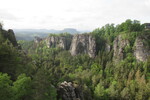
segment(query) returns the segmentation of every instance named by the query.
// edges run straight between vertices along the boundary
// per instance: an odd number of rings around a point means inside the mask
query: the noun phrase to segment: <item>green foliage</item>
[[[14,83],[7,74],[0,73],[0,94],[1,100],[31,100],[30,96],[31,94],[32,89],[31,86],[31,78],[26,76],[25,74],[20,75]]]
[[[3,29],[3,22],[0,22],[0,29]]]
[[[56,100],[57,94],[57,88],[58,84],[64,81],[70,81],[74,83],[80,87],[82,96],[86,100],[147,100],[150,98],[149,93],[150,95],[150,58],[145,62],[137,62],[133,54],[135,40],[137,36],[141,36],[143,38],[148,37],[149,31],[143,31],[143,25],[141,25],[139,21],[126,20],[126,21],[119,25],[115,26],[112,24],[108,24],[100,28],[95,29],[91,34],[95,37],[96,41],[96,58],[91,58],[85,54],[80,54],[76,56],[72,56],[69,52],[60,48],[48,48],[43,41],[37,44],[32,41],[18,41],[22,48],[26,53],[17,49],[11,44],[9,40],[7,40],[2,36],[0,30],[0,73],[0,91],[0,100]],[[121,34],[123,40],[128,40],[129,44],[124,48],[124,59],[115,63],[113,57],[113,52],[112,48],[114,39]],[[67,33],[66,33],[60,34],[50,34],[50,36],[56,36],[54,37],[64,36],[68,39],[73,36]],[[106,42],[110,47],[110,51],[106,51]],[[144,45],[148,45],[150,41],[143,41]]]
[[[134,20],[133,21],[129,19],[127,20],[121,24],[117,26],[117,30],[115,31],[120,32],[124,31],[129,32],[134,32],[143,31],[144,29],[144,25],[142,25],[141,26],[140,21]]]
[[[13,84],[13,88],[14,92],[15,100],[19,100],[24,99],[29,100],[31,97],[32,90],[31,85],[31,78],[26,76],[25,74],[20,74],[22,75],[19,75],[17,79]]]
[[[98,85],[97,83],[97,87],[96,85],[94,93],[95,97],[95,100],[100,100],[98,99],[107,100],[108,99],[107,95],[107,93],[108,95],[107,90],[105,90],[104,86],[99,83]]]
[[[0,31],[0,42],[1,44],[4,40],[4,38],[2,34],[2,31]]]
[[[27,51],[32,48],[33,44],[33,41],[29,41],[19,40],[18,43],[19,44],[21,45],[22,49]]]
[[[10,79],[10,77],[6,74],[4,74],[0,73],[0,99],[3,100],[13,100],[13,91],[11,86],[12,82]]]
[[[111,46],[116,34],[115,33],[116,30],[114,24],[109,25],[111,24],[107,24],[101,28],[98,28],[94,30],[91,34],[95,37],[96,41],[96,45],[98,45],[96,48],[97,55],[100,50],[104,50],[106,43],[110,44]]]
[[[96,41],[96,45],[99,45],[96,47],[97,55],[99,51],[104,50],[104,49],[106,45],[106,43],[110,45],[111,47],[113,44],[113,42],[116,36],[119,36],[117,35],[122,34],[123,39],[128,39],[130,42],[133,47],[133,45],[135,40],[137,36],[138,36],[144,32],[144,25],[142,25],[141,26],[140,21],[134,20],[133,21],[129,19],[119,25],[115,26],[113,25],[115,24],[107,24],[104,26],[100,28],[95,29],[93,32],[90,33],[95,37]]]
[[[56,90],[52,84],[51,85],[50,78],[47,72],[44,68],[41,68],[39,69],[38,70],[34,77],[33,82],[34,91],[35,91],[33,95],[33,98],[36,100],[43,100],[41,99],[48,100],[53,100],[51,99],[56,100]]]
[[[24,52],[20,52],[14,47],[13,46],[8,40],[4,42],[0,45],[0,71],[6,73],[7,73],[12,76],[12,79],[15,79],[18,75],[22,73],[26,73],[30,74],[30,73],[26,71],[32,69],[31,65],[31,61],[29,61],[29,58],[25,57],[26,56],[22,53]]]

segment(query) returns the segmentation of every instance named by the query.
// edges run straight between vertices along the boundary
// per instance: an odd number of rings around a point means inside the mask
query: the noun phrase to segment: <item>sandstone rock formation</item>
[[[150,55],[150,44],[148,42],[150,38],[150,34],[148,34],[146,35],[137,37],[136,41],[135,42],[135,47],[134,54],[137,60],[140,61],[146,61],[147,59]],[[147,43],[144,43],[145,42]]]
[[[18,46],[15,35],[12,29],[9,29],[8,32],[8,38],[12,43],[14,46]]]
[[[110,52],[111,50],[111,44],[110,46],[107,42],[105,45],[105,50],[106,52]]]
[[[83,100],[82,97],[81,91],[80,93],[77,88],[70,82],[67,82],[66,81],[62,82],[58,87],[58,90],[57,91],[58,95],[57,99],[60,100],[58,99],[67,100]]]
[[[43,39],[39,37],[36,36],[34,39],[35,44],[36,43],[40,43]]]
[[[71,41],[69,41],[66,37],[62,36],[49,36],[49,37],[45,39],[46,43],[48,48],[57,47],[59,47],[65,50],[68,50],[69,46],[70,48]],[[71,37],[70,36],[70,38],[71,38]]]
[[[87,54],[91,57],[95,57],[96,49],[95,37],[94,39],[91,35],[87,34],[77,34],[73,36],[72,35],[66,36],[50,36],[44,39],[38,38],[40,37],[35,37],[35,38],[34,42],[37,43],[42,42],[40,41],[45,41],[48,48],[54,48],[58,47],[63,49],[64,50],[69,50],[71,54],[72,55],[74,56],[75,55],[83,53],[81,54]]]
[[[115,61],[116,62],[120,60],[123,60],[125,55],[124,52],[125,47],[128,45],[129,45],[129,41],[125,39],[124,40],[120,34],[117,38],[116,36],[116,39],[114,41],[114,47],[113,45],[114,54],[113,54]]]
[[[13,45],[15,47],[19,46],[18,45],[17,41],[16,40],[15,35],[12,29],[10,29],[7,31],[6,31],[2,29],[0,31],[1,35],[5,38],[3,39],[8,39]]]
[[[79,54],[87,54],[91,57],[95,57],[96,47],[95,39],[90,35],[88,34],[77,34],[73,36],[72,43],[70,49],[71,56],[72,54],[73,56]]]

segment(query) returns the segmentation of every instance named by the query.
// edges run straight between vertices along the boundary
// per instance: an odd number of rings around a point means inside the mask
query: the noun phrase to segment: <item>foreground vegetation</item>
[[[96,44],[102,46],[97,46],[96,50],[97,56],[94,58],[90,58],[88,55],[82,54],[75,56],[71,56],[69,52],[61,49],[62,48],[49,48],[42,42],[38,44],[34,44],[33,41],[28,42],[24,41],[18,41],[22,46],[23,50],[19,50],[14,47],[10,44],[10,41],[6,40],[1,36],[0,39],[0,99],[3,100],[57,100],[57,87],[61,82],[66,81],[70,81],[77,84],[80,88],[85,100],[150,100],[150,58],[145,62],[137,62],[133,55],[134,43],[137,36],[149,33],[149,32],[144,31],[144,25],[141,25],[139,21],[127,20],[121,24],[116,26],[108,24],[101,28],[96,29],[91,33],[96,39]],[[113,46],[113,41],[117,35],[121,34],[130,41],[130,46],[126,48],[125,59],[117,63],[114,63],[113,54],[113,49],[109,52],[105,51],[105,45],[106,41],[109,45]]]

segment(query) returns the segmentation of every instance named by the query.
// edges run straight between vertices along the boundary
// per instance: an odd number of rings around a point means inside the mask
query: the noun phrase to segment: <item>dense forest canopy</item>
[[[135,56],[135,43],[138,38],[142,38],[142,43],[144,43],[145,48],[150,48],[150,30],[145,30],[145,24],[141,24],[140,21],[128,19],[124,22],[118,25],[110,24],[106,24],[105,26],[96,29],[89,33],[84,33],[91,35],[95,39],[96,45],[96,50],[94,58],[89,57],[89,54],[81,53],[75,56],[72,56],[69,51],[61,48],[52,46],[51,48],[48,48],[45,42],[41,40],[38,44],[33,41],[26,41],[22,40],[18,41],[18,45],[13,46],[14,41],[13,36],[2,28],[2,24],[0,24],[0,100],[73,100],[64,98],[58,88],[61,83],[65,81],[70,82],[74,85],[77,92],[79,92],[75,94],[80,94],[77,98],[80,100],[150,100],[150,56],[144,61],[138,61]],[[121,35],[121,41],[118,45],[122,42],[127,44],[122,50],[123,58],[118,59],[114,56],[115,50],[114,51],[115,40],[119,41]],[[50,34],[49,37],[66,37],[69,42],[71,40],[68,40],[74,36],[66,32],[61,34]],[[106,43],[109,47],[109,50],[106,50]],[[119,58],[122,55],[118,54]],[[21,48],[18,46],[21,45]]]

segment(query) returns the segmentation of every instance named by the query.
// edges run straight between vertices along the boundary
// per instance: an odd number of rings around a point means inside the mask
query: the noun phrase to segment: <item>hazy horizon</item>
[[[73,28],[79,30],[90,30],[90,31],[96,28],[101,27],[106,24],[109,23],[114,23],[115,25],[119,24],[127,19],[131,19],[133,20],[135,19],[141,21],[141,23],[145,23],[150,21],[150,0],[5,0],[1,0],[0,13],[0,19],[4,24],[4,28],[7,29],[50,29],[61,30],[65,28]]]

